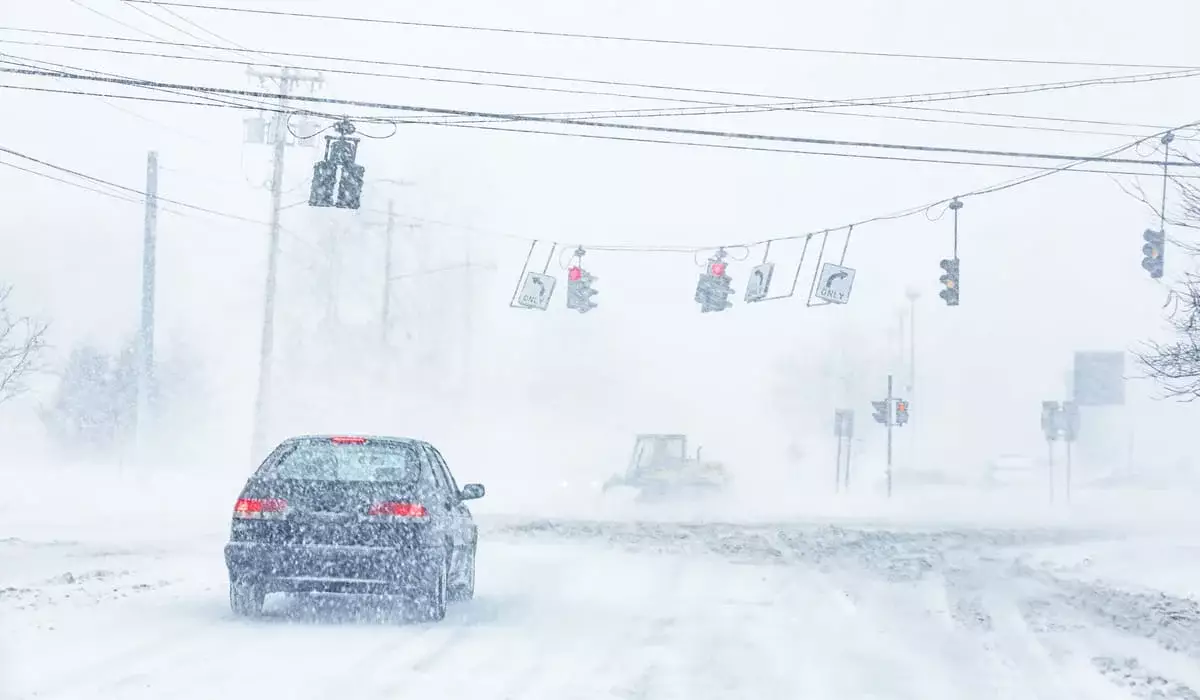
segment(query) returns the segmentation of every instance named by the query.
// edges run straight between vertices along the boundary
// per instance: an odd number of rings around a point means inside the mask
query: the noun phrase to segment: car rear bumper
[[[376,593],[401,592],[424,585],[436,572],[445,554],[438,548],[387,548],[321,545],[292,545],[246,542],[231,542],[225,546],[225,558],[231,581],[245,581],[264,586],[269,592],[317,592]]]

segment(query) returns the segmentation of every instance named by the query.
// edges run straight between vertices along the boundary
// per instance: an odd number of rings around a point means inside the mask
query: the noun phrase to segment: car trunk
[[[242,498],[276,498],[288,501],[286,510],[282,517],[244,520],[236,533],[242,540],[303,545],[367,546],[378,547],[401,546],[413,540],[427,525],[427,518],[368,515],[371,505],[381,503],[405,503],[429,505],[417,485],[392,482],[274,479],[266,479],[248,483]]]

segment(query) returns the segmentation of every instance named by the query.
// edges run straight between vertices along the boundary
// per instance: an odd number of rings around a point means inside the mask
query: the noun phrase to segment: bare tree
[[[1200,275],[1187,273],[1181,289],[1173,290],[1171,303],[1175,304],[1169,318],[1176,338],[1170,342],[1164,343],[1153,341],[1145,343],[1145,349],[1137,354],[1140,364],[1146,369],[1148,376],[1158,381],[1164,388],[1168,396],[1188,400],[1200,398]]]
[[[24,392],[27,388],[26,382],[32,372],[36,371],[38,358],[45,345],[46,325],[29,317],[15,316],[10,312],[8,302],[12,290],[12,286],[0,286],[0,403],[7,401]]]
[[[1200,273],[1186,272],[1181,283],[1170,291],[1165,307],[1172,307],[1168,317],[1174,332],[1174,340],[1164,343],[1151,341],[1144,344],[1144,349],[1136,354],[1139,362],[1145,369],[1148,377],[1159,382],[1167,396],[1189,401],[1200,398]],[[1178,230],[1200,230],[1200,188],[1189,179],[1170,177],[1170,181],[1174,186],[1175,202],[1169,202],[1165,192],[1161,197],[1161,203],[1155,204],[1139,184],[1125,191],[1142,202],[1168,227]],[[1173,235],[1166,239],[1181,252],[1190,257],[1200,256],[1200,245]],[[1183,160],[1195,163],[1193,159],[1185,154],[1173,154]]]

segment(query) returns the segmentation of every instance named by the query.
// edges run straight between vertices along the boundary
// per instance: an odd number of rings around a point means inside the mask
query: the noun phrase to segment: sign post
[[[889,499],[892,494],[893,472],[892,468],[893,460],[893,437],[892,432],[893,426],[903,426],[909,420],[909,403],[903,398],[893,396],[893,375],[889,374],[887,378],[887,397],[882,401],[873,401],[872,405],[875,410],[873,417],[875,421],[886,426],[887,430],[887,457],[886,462],[887,492]]]
[[[850,480],[850,451],[853,435],[853,427],[854,411],[849,409],[835,409],[834,420],[834,431],[837,442],[835,487],[835,491],[839,491],[844,487],[848,492]],[[843,439],[845,442],[845,454],[844,471],[842,456]]]
[[[894,421],[892,418],[893,392],[893,377],[890,373],[887,378],[887,396],[886,400],[888,405],[887,436],[886,470],[887,474],[887,495],[889,499],[892,495],[893,485],[892,465],[893,459],[893,442],[892,429]]]
[[[1042,407],[1041,426],[1047,442],[1048,450],[1048,465],[1049,497],[1052,504],[1055,498],[1054,477],[1054,444],[1062,431],[1062,407],[1058,401],[1042,401]]]
[[[1066,455],[1066,472],[1065,497],[1069,504],[1071,498],[1072,478],[1072,445],[1078,438],[1080,427],[1080,412],[1078,404],[1074,401],[1063,401],[1062,406],[1062,430],[1064,439]]]

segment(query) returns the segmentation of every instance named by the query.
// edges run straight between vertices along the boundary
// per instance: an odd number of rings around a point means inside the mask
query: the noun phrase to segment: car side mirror
[[[463,500],[471,500],[483,498],[486,493],[485,487],[481,484],[471,483],[463,486],[460,492],[460,498]]]

